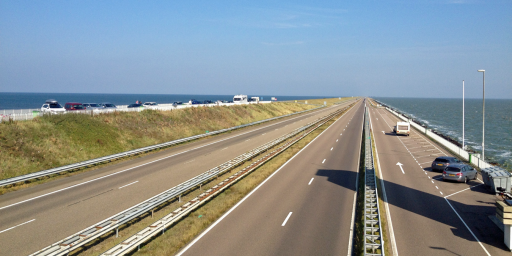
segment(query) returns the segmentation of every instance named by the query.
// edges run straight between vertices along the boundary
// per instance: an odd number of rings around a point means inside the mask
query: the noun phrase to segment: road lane
[[[22,255],[31,253],[145,200],[224,162],[282,135],[341,107],[337,106],[312,113],[246,129],[186,144],[102,168],[10,193],[0,196],[0,212],[1,218],[0,231],[31,219],[36,221],[0,234],[1,255]],[[118,188],[138,180],[138,182],[123,189]],[[275,127],[280,127],[288,124],[288,128],[275,131]],[[258,137],[258,140],[245,140]],[[30,201],[33,197],[40,197]],[[266,133],[265,137],[260,135]]]
[[[349,250],[351,224],[362,132],[363,104],[359,102],[352,110],[339,119],[292,159],[275,173],[240,203],[209,228],[207,232],[202,234],[183,251],[183,255],[333,255],[347,254]],[[348,131],[342,136],[337,134],[344,128]],[[352,117],[354,121],[347,126]],[[282,221],[286,216],[286,222]]]
[[[480,181],[472,181],[468,184],[460,184],[449,182],[443,182],[440,173],[431,171],[430,164],[439,155],[452,155],[413,129],[410,137],[396,136],[391,133],[393,123],[399,120],[384,110],[370,107],[372,124],[381,168],[383,175],[398,255],[505,255],[506,251],[503,245],[503,232],[490,220],[489,216],[494,214],[492,205],[495,200],[495,196],[484,192]],[[461,196],[465,199],[456,202],[451,198],[445,199],[446,196],[461,190],[465,190],[453,197]],[[403,163],[404,174],[398,169],[397,162]]]

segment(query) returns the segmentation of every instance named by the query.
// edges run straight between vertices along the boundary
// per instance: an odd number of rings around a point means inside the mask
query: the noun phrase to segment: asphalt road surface
[[[395,236],[390,242],[394,248],[394,255],[510,255],[503,242],[503,231],[491,219],[495,214],[495,195],[488,192],[480,180],[471,181],[467,183],[443,182],[441,173],[432,171],[430,165],[437,156],[452,155],[448,152],[415,130],[411,130],[411,136],[396,136],[392,130],[398,119],[384,109],[370,107],[370,113],[378,159],[378,165],[381,169],[388,203],[386,208],[390,214],[391,224],[389,231]]]
[[[79,174],[0,196],[0,255],[26,255],[32,253],[147,199],[254,148],[349,104],[348,102],[339,106],[335,106],[287,118],[174,147],[159,152]]]
[[[345,255],[350,254],[351,230],[355,200],[356,182],[359,162],[364,109],[362,102],[359,102],[293,158],[284,165],[244,199],[193,241],[177,255]]]

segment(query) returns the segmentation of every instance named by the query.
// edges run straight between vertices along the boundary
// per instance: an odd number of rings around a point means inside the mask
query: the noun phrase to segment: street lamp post
[[[485,152],[484,149],[485,149],[484,147],[485,129],[485,70],[478,70],[478,72],[482,72],[483,74],[483,121],[482,130],[483,128],[482,135],[482,160],[484,160],[485,162],[484,153]]]
[[[465,128],[464,119],[465,118],[464,113],[465,109],[464,104],[464,79],[463,81],[463,101],[462,118],[462,125],[463,123],[462,132],[462,149],[465,150],[464,144],[465,130],[464,132]]]

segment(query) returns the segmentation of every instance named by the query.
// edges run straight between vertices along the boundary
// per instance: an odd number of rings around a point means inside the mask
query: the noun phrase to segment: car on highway
[[[46,113],[56,114],[61,113],[65,113],[66,111],[66,109],[61,106],[57,101],[53,99],[48,99],[50,100],[46,100],[44,104],[43,104],[41,108],[41,112]]]
[[[64,107],[66,110],[67,111],[73,111],[84,110],[86,109],[83,105],[82,103],[72,102],[67,102]]]
[[[96,103],[83,103],[83,105],[87,110],[91,110],[96,111],[104,109],[98,104]]]
[[[432,171],[437,171],[441,172],[447,167],[453,164],[460,164],[463,162],[458,159],[454,157],[446,156],[440,156],[442,157],[438,157],[432,162],[431,167]]]
[[[146,107],[142,104],[131,104],[126,107],[128,108],[142,108]]]
[[[443,181],[450,180],[452,181],[463,182],[467,183],[470,180],[476,180],[478,176],[478,172],[472,167],[468,165],[464,164],[455,164],[448,166],[443,172],[442,177],[443,175]]]
[[[118,108],[113,104],[109,102],[105,102],[98,104],[105,110],[114,110]]]

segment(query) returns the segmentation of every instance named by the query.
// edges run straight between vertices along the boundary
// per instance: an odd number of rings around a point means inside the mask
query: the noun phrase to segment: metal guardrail
[[[68,165],[32,173],[2,180],[0,180],[0,186],[4,186],[26,181],[64,172],[70,171],[88,166],[111,161],[121,158],[147,152],[154,150],[163,148],[197,139],[238,129],[259,124],[294,115],[300,114],[318,109],[325,106],[320,107],[281,116],[263,120],[247,124],[224,129],[203,134],[193,136],[168,142],[154,145],[137,149],[102,157]]]
[[[303,130],[303,133],[282,145],[280,147],[265,155],[238,172],[232,175],[215,186],[193,199],[176,210],[158,220],[100,255],[107,256],[124,255],[132,251],[136,248],[140,249],[140,245],[144,243],[161,232],[165,232],[165,229],[187,215],[192,211],[196,209],[213,197],[228,188],[253,171],[303,138],[324,124],[335,116],[346,110],[347,107],[328,116],[312,126]]]
[[[377,255],[384,255],[384,250],[381,230],[381,223],[376,178],[374,166],[371,135],[368,111],[367,107],[365,105],[365,124],[364,128],[365,132],[365,184],[364,207],[364,255],[372,256]]]
[[[82,246],[109,232],[116,230],[116,236],[119,227],[124,224],[135,219],[144,214],[151,211],[164,203],[176,198],[181,198],[181,195],[206,183],[216,178],[226,172],[238,166],[248,160],[266,151],[276,145],[320,123],[325,122],[347,108],[346,107],[308,124],[252,150],[205,172],[168,190],[161,193],[145,201],[117,214],[95,224],[85,229],[30,255],[65,255],[72,251],[77,249]],[[175,214],[179,213],[195,203],[185,204],[185,205],[174,211]],[[210,192],[217,189],[219,185],[210,189]]]

